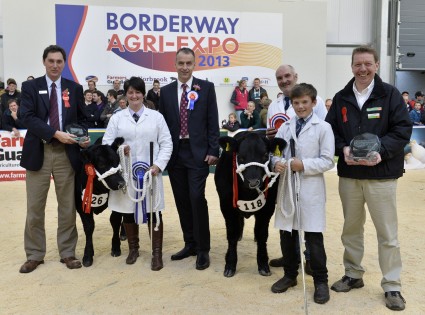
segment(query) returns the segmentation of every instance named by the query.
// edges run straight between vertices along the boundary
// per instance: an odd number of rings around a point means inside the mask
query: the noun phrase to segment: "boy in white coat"
[[[276,136],[282,138],[289,143],[292,138],[295,143],[295,156],[291,157],[290,145],[286,147],[284,154],[286,160],[292,158],[290,169],[299,173],[300,187],[298,204],[300,211],[300,227],[296,211],[291,211],[290,198],[295,198],[295,192],[291,195],[287,193],[283,193],[283,200],[277,200],[277,205],[275,217],[275,227],[279,228],[283,239],[282,246],[282,251],[284,259],[284,277],[272,285],[272,292],[281,293],[297,284],[299,261],[295,247],[298,240],[298,229],[303,230],[311,252],[310,262],[315,286],[314,301],[320,304],[326,303],[329,299],[328,274],[326,263],[326,254],[323,241],[323,234],[326,224],[326,214],[325,203],[326,199],[325,182],[323,173],[334,166],[334,136],[330,125],[316,116],[313,112],[313,108],[316,103],[317,90],[310,84],[303,83],[295,86],[291,94],[291,100],[296,116],[283,124],[279,129]],[[274,171],[282,173],[288,170],[287,162],[283,162],[278,158],[273,158]]]

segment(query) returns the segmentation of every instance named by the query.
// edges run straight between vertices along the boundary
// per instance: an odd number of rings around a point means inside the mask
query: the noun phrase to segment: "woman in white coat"
[[[292,157],[290,145],[285,148],[284,155],[287,161],[293,158],[290,169],[298,173],[300,177],[298,206],[300,219],[298,219],[297,212],[291,205],[290,199],[295,197],[295,190],[291,196],[289,188],[292,184],[284,182],[283,188],[279,190],[275,218],[275,226],[281,230],[282,248],[284,268],[284,277],[271,286],[274,293],[280,293],[297,284],[296,278],[298,274],[299,257],[297,257],[296,245],[298,241],[298,231],[303,229],[310,251],[310,264],[313,274],[315,288],[314,301],[321,304],[326,303],[329,299],[328,277],[326,263],[326,253],[324,248],[323,235],[326,225],[326,212],[325,205],[326,199],[325,182],[323,173],[334,166],[334,137],[331,126],[313,113],[313,108],[316,103],[317,90],[311,85],[303,83],[295,86],[291,94],[291,99],[296,115],[290,120],[284,123],[279,129],[276,136],[282,138],[289,144],[292,138],[295,143],[295,156]],[[288,171],[288,162],[284,163],[277,157],[273,159],[274,171],[279,172]]]
[[[172,152],[172,142],[170,133],[164,118],[159,112],[147,108],[142,104],[146,93],[144,81],[140,78],[132,77],[124,83],[124,90],[128,103],[128,108],[114,114],[109,121],[103,140],[103,144],[111,144],[116,137],[124,137],[124,154],[131,157],[133,164],[133,172],[137,169],[142,172],[151,169],[153,175],[157,177],[157,185],[153,196],[157,196],[153,202],[154,211],[162,211],[164,207],[164,195],[161,171],[165,169]],[[148,194],[144,207],[141,203],[132,201],[128,193],[134,199],[141,194],[134,190],[130,182],[127,187],[128,194],[119,191],[110,191],[108,206],[113,212],[122,213],[129,246],[129,254],[126,260],[126,264],[134,264],[139,256],[139,220],[147,219],[150,232],[150,224],[156,224],[156,216],[153,216],[155,222],[150,222],[150,216],[145,214],[152,210],[145,206],[150,204]],[[163,222],[160,212],[160,223],[157,231],[153,230],[152,241],[152,255],[151,270],[159,270],[163,268],[162,256]],[[153,142],[153,165],[150,167],[150,142]],[[129,181],[134,180],[131,173]],[[141,174],[138,180],[142,183]]]

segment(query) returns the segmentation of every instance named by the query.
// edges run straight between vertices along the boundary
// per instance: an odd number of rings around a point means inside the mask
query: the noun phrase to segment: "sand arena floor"
[[[25,182],[0,182],[0,190],[3,196],[2,209],[3,217],[0,223],[0,240],[3,253],[0,265],[1,292],[0,297],[0,314],[304,314],[302,281],[299,275],[297,286],[282,294],[273,294],[270,290],[271,285],[284,275],[282,270],[273,268],[271,277],[260,276],[257,271],[256,260],[256,245],[253,240],[253,219],[246,220],[244,236],[238,247],[239,260],[236,275],[232,278],[223,277],[224,257],[227,247],[224,224],[212,176],[207,181],[207,197],[209,206],[212,241],[211,266],[206,271],[195,270],[195,256],[179,261],[171,261],[170,256],[182,247],[182,236],[168,178],[164,179],[166,195],[166,210],[164,214],[164,269],[158,272],[150,271],[150,243],[146,226],[141,226],[140,233],[141,244],[140,257],[134,265],[125,265],[128,248],[126,243],[122,244],[123,256],[115,258],[110,255],[111,230],[108,210],[96,217],[95,244],[95,260],[92,267],[75,270],[69,270],[59,262],[56,241],[57,215],[53,184],[50,192],[46,212],[47,250],[45,263],[29,274],[19,274],[18,269],[26,259],[23,247],[23,234],[26,212]],[[425,271],[423,260],[425,247],[423,242],[425,222],[425,170],[409,170],[398,182],[399,237],[403,262],[402,280],[403,286],[402,293],[407,302],[405,314],[425,314],[424,289]],[[376,234],[369,215],[365,227],[365,256],[363,262],[366,272],[364,277],[365,287],[346,293],[331,292],[331,300],[325,305],[314,304],[312,296],[314,289],[312,278],[307,276],[308,309],[310,314],[388,314],[393,313],[386,309],[382,290],[380,286],[381,274],[378,263]],[[338,179],[335,172],[328,172],[326,176],[327,188],[327,231],[325,235],[325,246],[328,258],[329,280],[330,285],[343,275],[342,257],[343,249],[340,239],[343,217],[337,189]],[[272,218],[268,247],[270,259],[280,256],[278,233],[273,227]],[[78,258],[82,257],[85,239],[80,220],[77,218],[79,234],[77,253]]]

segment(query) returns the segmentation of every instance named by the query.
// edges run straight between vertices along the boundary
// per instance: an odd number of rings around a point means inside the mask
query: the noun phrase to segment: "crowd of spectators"
[[[403,99],[406,107],[409,112],[409,115],[412,122],[416,126],[425,124],[424,101],[424,93],[421,91],[416,91],[414,99],[410,99],[408,91],[403,91],[402,94]]]
[[[238,81],[238,85],[233,92],[230,101],[234,106],[235,111],[228,115],[235,118],[238,123],[229,129],[245,128],[250,130],[267,127],[267,114],[268,108],[272,101],[269,97],[267,91],[261,86],[261,82],[259,78],[255,78],[252,82],[252,88],[247,90],[247,80],[243,79]],[[87,88],[84,92],[84,95],[88,118],[88,128],[106,128],[112,115],[123,108],[127,107],[127,102],[123,94],[122,84],[121,80],[114,80],[112,88],[107,91],[106,96],[101,91],[97,90],[96,81],[91,79],[87,81]],[[0,129],[12,131],[11,128],[20,129],[25,128],[19,120],[19,107],[21,95],[16,82],[14,78],[9,78],[6,82],[6,86],[0,81]],[[414,125],[425,125],[424,94],[422,91],[417,91],[411,100],[408,91],[403,91],[402,94],[407,109]],[[152,87],[148,92],[144,101],[144,105],[148,108],[157,110],[160,97],[160,81],[154,80]],[[332,104],[332,99],[328,98],[325,103],[327,111]],[[222,120],[222,128],[227,129],[227,125],[230,121]],[[256,107],[252,112],[249,106],[249,102],[253,102]],[[30,75],[26,80],[31,80],[35,78]],[[282,93],[280,91],[276,98],[280,97]],[[9,107],[11,106],[15,111],[14,113]],[[20,135],[15,130],[14,135]],[[15,101],[10,103],[11,99]]]
[[[122,89],[120,80],[114,80],[112,88],[107,92],[106,96],[96,88],[96,82],[90,79],[87,83],[88,88],[84,92],[84,99],[86,107],[87,119],[89,128],[106,128],[110,118],[113,114],[122,109],[127,107],[127,102]],[[16,80],[10,77],[5,84],[0,81],[0,130],[6,130],[12,132],[12,136],[19,137],[20,135],[19,129],[25,129],[25,127],[19,119],[19,108],[21,97]],[[152,102],[147,101],[146,107],[155,108]],[[31,75],[27,77],[27,81],[35,78]],[[159,99],[159,87],[158,90],[158,95],[157,102]]]

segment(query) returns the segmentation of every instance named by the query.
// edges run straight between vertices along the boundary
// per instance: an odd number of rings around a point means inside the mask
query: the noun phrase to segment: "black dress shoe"
[[[314,301],[316,303],[320,304],[324,304],[329,301],[330,297],[329,292],[329,288],[327,283],[317,283],[319,284],[315,284]]]
[[[197,255],[196,254],[196,249],[190,246],[186,245],[184,248],[175,254],[171,256],[171,260],[181,260],[188,257]]]
[[[291,279],[285,276],[272,285],[271,289],[273,293],[281,293],[285,292],[289,288],[297,285],[297,280],[295,279]]]
[[[197,255],[196,265],[196,269],[199,270],[203,270],[209,267],[210,263],[209,254],[208,252],[199,252]]]
[[[279,257],[281,258],[272,259],[270,260],[269,265],[272,267],[283,267],[283,257]]]

